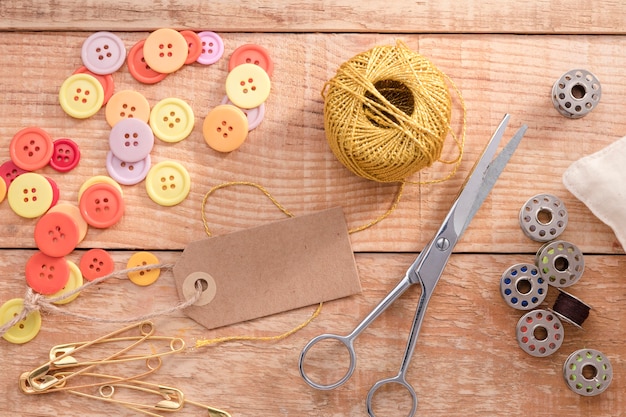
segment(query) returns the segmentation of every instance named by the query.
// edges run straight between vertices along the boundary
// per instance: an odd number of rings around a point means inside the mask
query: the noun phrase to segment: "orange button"
[[[78,228],[79,238],[79,242],[83,241],[87,233],[88,229],[88,225],[82,216],[78,207],[74,205],[67,203],[61,203],[51,207],[48,211],[48,213],[58,212],[63,213],[71,217],[74,222]]]
[[[54,151],[54,147],[52,139],[48,133],[42,129],[37,127],[27,127],[17,132],[12,139],[9,148],[11,160],[20,168],[29,171],[33,171],[45,167],[49,163]]]
[[[135,118],[148,123],[150,114],[150,105],[147,99],[139,92],[131,90],[124,90],[118,92],[113,95],[107,104],[105,110],[105,117],[109,125],[112,127],[120,120],[128,118]]]
[[[155,71],[166,74],[172,73],[176,71],[184,65],[188,55],[188,45],[185,37],[175,30],[166,28],[155,30],[150,34],[145,41],[143,48],[144,59],[149,66]]]
[[[107,228],[117,223],[121,218],[124,212],[125,207],[122,195],[116,187],[108,183],[101,182],[97,182],[85,189],[80,198],[79,203],[79,208],[83,217],[88,224],[96,228]]]
[[[273,71],[273,62],[268,51],[259,45],[253,44],[244,44],[236,49],[231,55],[228,67],[230,72],[237,66],[246,63],[254,64],[260,66],[271,78]]]
[[[30,257],[26,264],[26,271],[25,275],[28,285],[35,291],[41,294],[48,295],[54,294],[61,290],[67,283],[70,274],[69,267],[65,258],[61,257],[51,257],[41,252],[37,252]]]
[[[202,53],[202,41],[196,32],[188,30],[184,30],[179,33],[186,39],[188,47],[188,55],[185,64],[191,64],[195,62]]]
[[[225,104],[217,106],[210,111],[203,123],[203,135],[206,142],[211,148],[220,152],[230,152],[240,147],[247,137],[248,131],[248,121],[246,116],[237,106]]]
[[[37,222],[34,231],[34,237],[37,247],[44,253],[52,257],[61,257],[69,254],[74,250],[79,241],[79,231],[77,225],[69,215],[59,212],[45,213]]]
[[[81,258],[79,262],[79,267],[82,273],[83,277],[89,281],[93,281],[95,279],[103,277],[112,273],[115,267],[114,262],[110,255],[104,249],[94,248],[86,252]]]
[[[160,268],[154,269],[146,269],[138,271],[128,272],[128,276],[131,281],[137,285],[144,286],[150,285],[156,281],[160,274]],[[152,265],[157,265],[159,262],[158,258],[150,252],[137,252],[131,256],[127,264],[127,269],[139,267],[146,267]]]

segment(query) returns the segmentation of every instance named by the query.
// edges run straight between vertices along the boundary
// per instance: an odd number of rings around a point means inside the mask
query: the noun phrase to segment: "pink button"
[[[92,72],[101,75],[110,74],[118,70],[123,64],[126,58],[126,50],[123,42],[119,37],[112,33],[104,31],[93,33],[84,41],[81,51],[81,55],[84,66]]]
[[[109,142],[110,148],[114,155],[122,161],[131,162],[141,161],[148,156],[154,145],[154,135],[150,126],[146,123],[138,119],[130,118],[132,119],[123,119],[116,123],[111,130],[109,137]]]
[[[53,141],[54,149],[52,157],[50,160],[50,166],[60,172],[67,172],[76,167],[80,159],[80,151],[78,146],[75,142],[68,138],[61,138]]]
[[[12,181],[20,175],[29,171],[23,169],[18,167],[12,160],[8,160],[3,163],[0,167],[0,175],[7,185],[7,190]]]
[[[55,206],[57,204],[60,197],[60,190],[56,181],[49,177],[45,177],[45,178],[50,185],[52,189],[52,200],[50,206],[51,207]]]
[[[259,126],[264,117],[265,113],[265,103],[261,103],[261,105],[255,108],[247,109],[240,108],[246,116],[248,120],[248,130],[250,131],[254,129]],[[235,105],[229,100],[228,96],[224,96],[220,104],[224,104]]]
[[[151,158],[149,154],[146,158],[142,160],[134,162],[128,162],[118,159],[110,150],[107,155],[106,163],[107,171],[112,178],[120,184],[125,185],[133,185],[142,181],[147,175],[151,166]]]
[[[224,44],[222,38],[214,32],[208,31],[199,32],[198,35],[202,43],[202,51],[196,62],[205,65],[209,65],[218,61],[222,56],[224,52]]]

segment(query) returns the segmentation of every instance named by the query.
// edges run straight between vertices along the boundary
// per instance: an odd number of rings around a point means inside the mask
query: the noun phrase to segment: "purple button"
[[[149,125],[143,121],[135,118],[127,118],[119,121],[112,127],[109,137],[109,143],[110,149],[116,157],[125,162],[134,162],[142,160],[148,156],[154,145],[154,135]]]
[[[224,52],[224,44],[222,38],[214,32],[208,31],[197,33],[201,41],[202,49],[201,53],[196,62],[205,65],[209,65],[218,61],[222,56]]]
[[[93,34],[84,41],[81,51],[81,57],[84,65],[87,69],[96,74],[103,75],[110,74],[118,70],[123,64],[126,58],[126,50],[123,41],[113,33],[104,31],[100,31]]]
[[[239,108],[246,116],[248,120],[248,131],[255,129],[260,124],[264,117],[265,113],[265,103],[261,103],[261,105],[255,108],[247,109]],[[220,104],[224,104],[235,105],[229,100],[228,96],[224,96]]]
[[[110,151],[107,154],[106,163],[106,167],[109,174],[114,180],[123,185],[133,185],[142,181],[147,175],[151,167],[151,158],[149,154],[145,159],[135,162],[126,162],[119,159]]]
[[[24,173],[29,172],[25,170],[16,166],[12,160],[9,160],[0,165],[0,175],[7,185],[7,189],[16,177]]]

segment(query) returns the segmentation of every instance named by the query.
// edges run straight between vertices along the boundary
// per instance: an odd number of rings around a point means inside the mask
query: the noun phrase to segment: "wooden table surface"
[[[234,4],[230,1],[162,0],[152,2],[44,0],[35,3],[6,1],[0,3],[0,161],[9,160],[9,141],[20,128],[39,125],[55,137],[69,136],[79,143],[83,155],[78,167],[65,175],[47,167],[38,171],[56,180],[61,190],[61,201],[76,203],[79,186],[90,176],[105,174],[108,129],[103,110],[85,121],[68,117],[57,103],[60,83],[81,65],[80,50],[83,40],[96,30],[114,31],[129,48],[156,28],[215,30],[225,41],[225,55],[214,66],[190,65],[153,86],[135,82],[125,65],[113,75],[117,91],[127,88],[141,92],[152,105],[165,97],[180,97],[192,106],[197,121],[189,138],[173,146],[157,141],[152,153],[153,162],[170,159],[183,162],[193,181],[187,200],[174,207],[161,207],[149,199],[142,184],[123,187],[127,209],[121,222],[106,230],[90,229],[81,246],[66,258],[76,263],[87,248],[107,248],[120,271],[134,252],[149,249],[165,263],[175,263],[188,243],[206,237],[201,218],[202,199],[209,188],[227,181],[251,181],[266,187],[278,201],[298,216],[341,205],[349,227],[359,226],[386,211],[399,187],[360,179],[341,165],[331,153],[324,136],[322,87],[349,58],[372,47],[401,41],[433,62],[455,82],[462,94],[468,111],[465,154],[456,176],[441,184],[407,186],[398,208],[380,224],[350,236],[363,293],[324,304],[321,314],[308,326],[280,342],[238,341],[188,350],[165,359],[162,368],[145,380],[181,388],[188,398],[225,410],[234,416],[366,416],[365,397],[374,381],[397,373],[420,290],[410,290],[357,339],[358,367],[351,380],[337,390],[314,391],[298,375],[298,355],[308,339],[325,331],[347,333],[395,284],[438,227],[474,161],[505,112],[512,114],[508,135],[525,122],[529,128],[525,138],[458,245],[430,303],[408,375],[419,396],[418,415],[427,416],[611,416],[626,415],[626,327],[626,285],[623,275],[626,257],[612,230],[563,187],[562,174],[573,162],[616,141],[625,134],[626,8],[617,1],[564,1],[393,1],[381,8],[381,2],[362,0],[276,2],[264,0]],[[514,327],[522,313],[505,305],[499,293],[500,274],[513,263],[532,262],[540,244],[527,238],[519,227],[518,212],[528,198],[541,192],[559,196],[569,209],[569,223],[561,238],[577,245],[585,255],[585,275],[569,291],[594,307],[582,331],[565,323],[566,339],[558,352],[546,358],[532,358],[517,346]],[[120,327],[58,314],[44,314],[42,329],[35,339],[20,346],[1,341],[1,416],[76,416],[137,415],[119,406],[62,393],[27,397],[18,387],[18,375],[43,363],[52,345],[96,338]],[[275,65],[265,118],[240,149],[226,155],[212,151],[202,140],[202,119],[223,97],[229,54],[243,43],[256,43],[269,49]],[[143,288],[126,281],[107,281],[85,291],[63,310],[98,317],[131,318],[178,303],[172,271],[164,271],[156,284]],[[206,214],[215,236],[274,222],[285,217],[261,193],[250,187],[230,187],[211,195]],[[33,237],[35,220],[18,217],[4,200],[0,208],[0,301],[25,296],[24,264],[36,249]],[[239,335],[269,336],[282,333],[307,319],[317,307],[311,306],[209,331],[179,312],[154,319],[158,334],[182,336],[192,348],[197,339]],[[588,69],[600,79],[603,91],[599,106],[583,119],[569,120],[555,111],[549,95],[553,84],[564,72],[574,68]],[[591,347],[606,353],[614,368],[614,381],[607,391],[596,397],[581,397],[566,388],[561,366],[571,351]],[[381,416],[404,416],[405,397],[386,391],[376,404]],[[410,178],[418,183],[442,175],[449,167],[438,164]],[[460,130],[461,108],[455,97],[452,122]],[[187,404],[179,415],[207,415],[199,409]],[[341,367],[340,357],[331,359],[331,367]]]

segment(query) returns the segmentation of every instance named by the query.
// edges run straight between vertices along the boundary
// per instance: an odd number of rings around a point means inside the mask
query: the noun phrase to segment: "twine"
[[[411,50],[399,40],[395,46],[379,46],[358,55],[341,65],[336,74],[324,87],[324,125],[328,144],[339,161],[356,175],[379,182],[404,182],[415,173],[438,162],[454,165],[452,172],[442,178],[426,182],[439,182],[450,178],[456,171],[462,158],[465,136],[465,105],[459,90],[450,79],[427,59]],[[459,139],[450,125],[452,104],[446,82],[451,84],[460,98],[463,111],[463,128]],[[450,133],[456,145],[459,154],[451,160],[440,159],[446,138]]]

